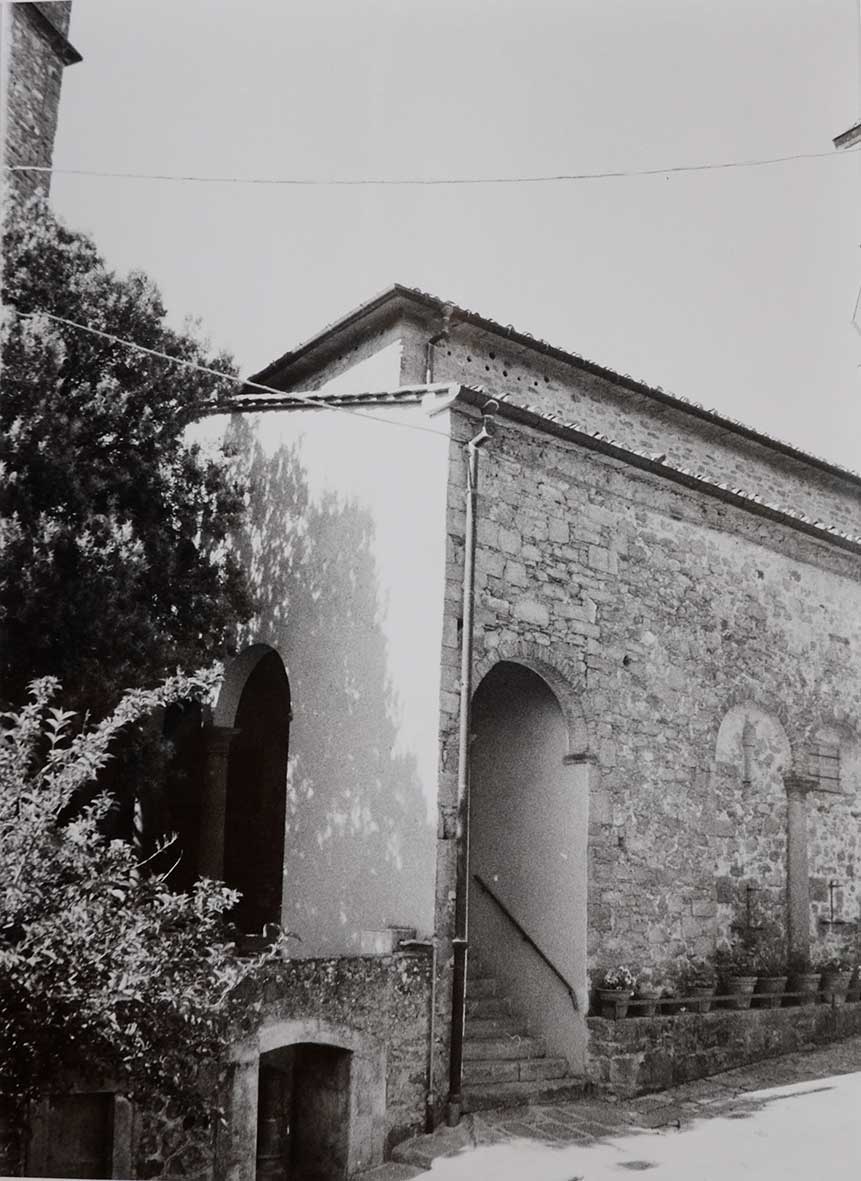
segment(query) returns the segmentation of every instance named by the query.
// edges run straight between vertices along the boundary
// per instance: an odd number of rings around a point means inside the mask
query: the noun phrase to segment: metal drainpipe
[[[493,436],[493,420],[485,413],[480,432],[466,445],[467,473],[461,654],[461,689],[460,702],[457,791],[455,929],[453,944],[452,1012],[449,1089],[446,1117],[449,1127],[459,1123],[462,1111],[462,1080],[468,936],[469,836],[469,743],[472,685],[475,552],[476,542],[476,510],[479,449]]]

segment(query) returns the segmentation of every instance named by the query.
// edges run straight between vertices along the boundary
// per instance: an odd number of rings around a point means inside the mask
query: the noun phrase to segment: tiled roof
[[[308,340],[279,357],[250,379],[257,382],[276,380],[279,373],[332,336],[358,324],[374,312],[401,301],[414,303],[441,316],[445,311],[453,320],[470,324],[482,330],[502,337],[621,386],[637,394],[741,436],[805,464],[826,472],[841,480],[861,485],[861,475],[843,466],[823,459],[685,397],[591,361],[576,353],[554,346],[543,340],[456,305],[416,288],[395,284],[327,326]]]
[[[861,554],[861,534],[853,535],[797,510],[782,505],[735,485],[718,481],[709,476],[682,466],[670,465],[648,453],[618,442],[600,432],[589,432],[575,422],[545,415],[532,406],[522,407],[491,397],[485,393],[462,387],[462,399],[482,408],[492,403],[498,407],[493,412],[575,442],[684,485],[707,493],[783,522]]]
[[[481,389],[444,383],[433,386],[411,386],[389,391],[346,394],[305,394],[300,398],[291,395],[259,393],[231,398],[216,409],[223,411],[242,411],[322,409],[328,406],[342,408],[399,404],[416,404],[430,391],[449,392],[459,401],[604,454],[671,481],[720,499],[829,542],[854,553],[861,554],[861,534],[854,535],[733,484],[725,483],[683,466],[676,466],[613,439],[600,432],[591,432],[578,423],[543,413],[532,405],[523,406],[488,394]]]

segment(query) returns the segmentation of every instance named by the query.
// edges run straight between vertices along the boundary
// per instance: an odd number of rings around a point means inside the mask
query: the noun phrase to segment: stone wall
[[[282,1031],[293,1031],[283,1046],[296,1043],[341,1046],[354,1060],[351,1073],[351,1157],[365,1169],[380,1163],[396,1143],[425,1129],[427,1086],[426,1068],[429,1033],[431,949],[420,946],[413,950],[382,956],[287,961],[268,968],[264,977],[247,988],[247,1005],[224,1098],[225,1124],[208,1129],[189,1129],[183,1110],[166,1103],[159,1110],[136,1110],[118,1097],[123,1119],[114,1119],[113,1162],[123,1162],[115,1175],[143,1178],[198,1178],[202,1181],[229,1176],[238,1181],[255,1177],[257,1126],[257,1077],[260,1055],[277,1047]],[[8,1110],[0,1106],[0,1161],[4,1174],[18,1175],[21,1170],[19,1125]],[[236,1074],[241,1070],[250,1078],[254,1102],[244,1126],[236,1127]],[[437,1076],[437,1087],[444,1091],[444,1082]]]
[[[629,1018],[617,1021],[589,1017],[590,1046],[589,1077],[596,1089],[624,1097],[656,1091],[750,1063],[861,1033],[861,1003],[835,1007],[824,1005],[790,1008],[648,1018]]]
[[[580,704],[601,778],[590,799],[588,949],[592,969],[620,961],[664,970],[685,952],[710,953],[749,884],[785,899],[787,801],[780,782],[787,767],[807,767],[814,736],[824,724],[839,729],[850,748],[857,741],[861,688],[855,660],[861,638],[861,559],[829,544],[583,448],[501,419],[497,436],[480,454],[475,665],[485,670],[496,660],[528,658],[558,672]],[[475,415],[453,414],[446,645],[443,649],[441,823],[454,798],[457,696],[456,646],[463,553],[464,444],[476,429]],[[807,804],[811,864],[820,880],[839,867],[843,918],[857,922],[856,869],[861,785],[853,759],[847,757],[839,793],[815,779]],[[743,741],[747,722],[749,774],[745,772]]]
[[[386,1091],[385,1142],[387,1150],[407,1136],[422,1131],[425,1111],[430,973],[430,956],[423,952],[378,956],[290,961],[271,975],[256,1006],[258,1021],[324,1019],[327,1025],[355,1031],[386,1054]]]
[[[51,166],[64,65],[79,61],[80,56],[67,41],[71,11],[71,0],[50,0],[42,3],[14,3],[4,6],[4,40],[8,40],[6,67],[7,106],[5,124],[4,164]],[[23,172],[10,174],[13,196],[25,199],[36,193],[47,196],[50,186],[50,173]]]
[[[693,416],[682,404],[666,405],[624,384],[467,325],[455,321],[449,340],[435,347],[433,380],[465,383],[573,424],[587,433],[600,432],[623,446],[655,455],[664,455],[668,465],[687,468],[733,487],[757,494],[780,507],[796,510],[856,535],[861,521],[861,487],[737,432]],[[415,371],[423,366],[423,345],[413,344]],[[402,372],[415,379],[406,356]]]
[[[184,1132],[180,1113],[165,1110],[139,1115],[135,1141],[135,1177],[254,1178],[257,1129],[257,1071],[261,1055],[278,1047],[269,1044],[281,1029],[294,1031],[286,1043],[335,1044],[354,1052],[352,1108],[355,1126],[351,1127],[351,1155],[366,1168],[378,1164],[397,1142],[424,1130],[431,956],[422,951],[384,956],[289,961],[268,971],[264,982],[249,992],[245,1037],[236,1045],[226,1101],[225,1123],[217,1132],[215,1144],[205,1135]],[[373,1078],[374,1062],[382,1063],[382,1077]],[[374,1085],[380,1088],[378,1111],[374,1109]]]

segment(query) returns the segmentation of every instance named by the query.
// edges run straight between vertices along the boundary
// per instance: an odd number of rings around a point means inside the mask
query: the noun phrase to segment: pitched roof
[[[468,324],[620,386],[655,402],[747,439],[832,475],[843,481],[861,485],[861,475],[843,466],[823,459],[691,400],[589,360],[576,353],[557,347],[543,340],[417,289],[396,283],[328,325],[309,339],[281,355],[248,380],[258,383],[276,383],[287,369],[299,362],[314,350],[367,320],[394,315],[399,307],[404,310],[411,306],[439,317],[446,313],[454,321]]]

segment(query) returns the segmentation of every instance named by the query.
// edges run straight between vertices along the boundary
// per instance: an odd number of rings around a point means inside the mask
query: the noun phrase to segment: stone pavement
[[[404,1142],[395,1149],[393,1161],[363,1175],[370,1181],[403,1181],[426,1174],[435,1159],[453,1155],[470,1148],[519,1140],[554,1146],[602,1144],[622,1134],[683,1127],[690,1122],[715,1117],[744,1119],[771,1100],[752,1096],[754,1092],[861,1071],[861,1035],[845,1041],[735,1069],[662,1092],[627,1100],[583,1099],[561,1104],[522,1107],[500,1111],[485,1111],[465,1116],[457,1128],[442,1127],[432,1134]]]

